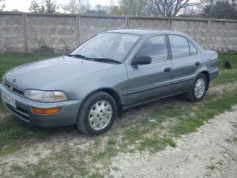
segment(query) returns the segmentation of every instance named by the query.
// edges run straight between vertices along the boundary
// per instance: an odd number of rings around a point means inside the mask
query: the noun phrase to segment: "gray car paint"
[[[76,123],[78,113],[81,105],[86,98],[94,92],[100,90],[111,92],[116,95],[117,103],[124,108],[128,108],[140,104],[155,100],[164,97],[188,91],[191,87],[194,80],[199,73],[206,72],[210,75],[210,80],[216,77],[218,73],[218,68],[217,63],[218,57],[216,52],[212,51],[205,51],[194,41],[188,36],[180,32],[164,31],[125,30],[115,30],[107,33],[128,33],[141,35],[141,38],[129,53],[124,61],[120,64],[103,63],[94,61],[90,61],[64,56],[32,63],[15,68],[6,73],[4,80],[14,86],[23,90],[28,89],[51,90],[58,90],[65,91],[69,97],[69,101],[53,103],[41,103],[36,101],[32,101],[16,94],[8,90],[2,85],[0,85],[0,90],[15,99],[17,104],[25,109],[29,114],[29,120],[25,120],[19,113],[11,110],[15,115],[27,122],[46,127],[67,125],[71,125]],[[195,45],[198,50],[198,54],[190,57],[178,59],[169,59],[160,63],[154,63],[146,65],[136,66],[132,66],[131,62],[137,52],[146,39],[152,36],[161,34],[165,35],[170,34],[177,34],[186,37]],[[31,113],[31,107],[36,107],[47,108],[59,106],[63,108],[60,113],[53,115],[39,115]],[[172,67],[170,72],[163,72],[166,67]],[[194,66],[197,61],[201,62],[199,66]],[[13,79],[17,80],[13,84]],[[9,109],[6,103],[5,106]]]

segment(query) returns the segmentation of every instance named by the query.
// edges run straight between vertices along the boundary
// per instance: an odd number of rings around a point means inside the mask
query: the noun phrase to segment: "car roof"
[[[110,31],[107,32],[122,33],[131,34],[140,35],[142,36],[155,33],[156,34],[166,34],[164,33],[171,34],[178,34],[185,35],[185,34],[180,32],[167,30],[149,30],[133,29],[122,29],[118,30],[114,30]]]

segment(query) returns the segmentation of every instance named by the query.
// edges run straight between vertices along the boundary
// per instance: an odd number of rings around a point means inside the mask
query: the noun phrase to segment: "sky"
[[[28,11],[30,4],[31,0],[5,0],[6,8],[4,10],[10,11],[16,9],[23,12],[29,12],[29,9]],[[106,6],[111,4],[111,2],[116,4],[117,0],[89,0],[90,4],[91,2],[92,7],[93,7],[98,4],[103,5],[101,6]],[[64,4],[70,1],[68,0],[55,0],[57,4]],[[36,0],[37,2],[41,2],[43,0]]]

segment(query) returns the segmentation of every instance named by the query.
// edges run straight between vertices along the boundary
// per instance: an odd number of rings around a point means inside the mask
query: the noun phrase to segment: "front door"
[[[130,106],[157,99],[171,94],[171,90],[172,62],[168,58],[168,53],[166,40],[165,35],[156,35],[158,36],[153,36],[147,39],[143,44],[137,53],[135,57],[144,56],[149,56],[152,60],[151,64],[133,66],[129,64],[127,65],[128,79],[128,93],[127,91],[128,99],[128,106]]]

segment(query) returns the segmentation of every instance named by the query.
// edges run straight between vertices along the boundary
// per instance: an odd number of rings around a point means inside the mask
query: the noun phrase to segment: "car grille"
[[[24,91],[17,88],[8,83],[9,82],[4,81],[4,83],[3,83],[6,88],[11,91],[14,92],[14,93],[19,95],[22,96],[24,95]]]

